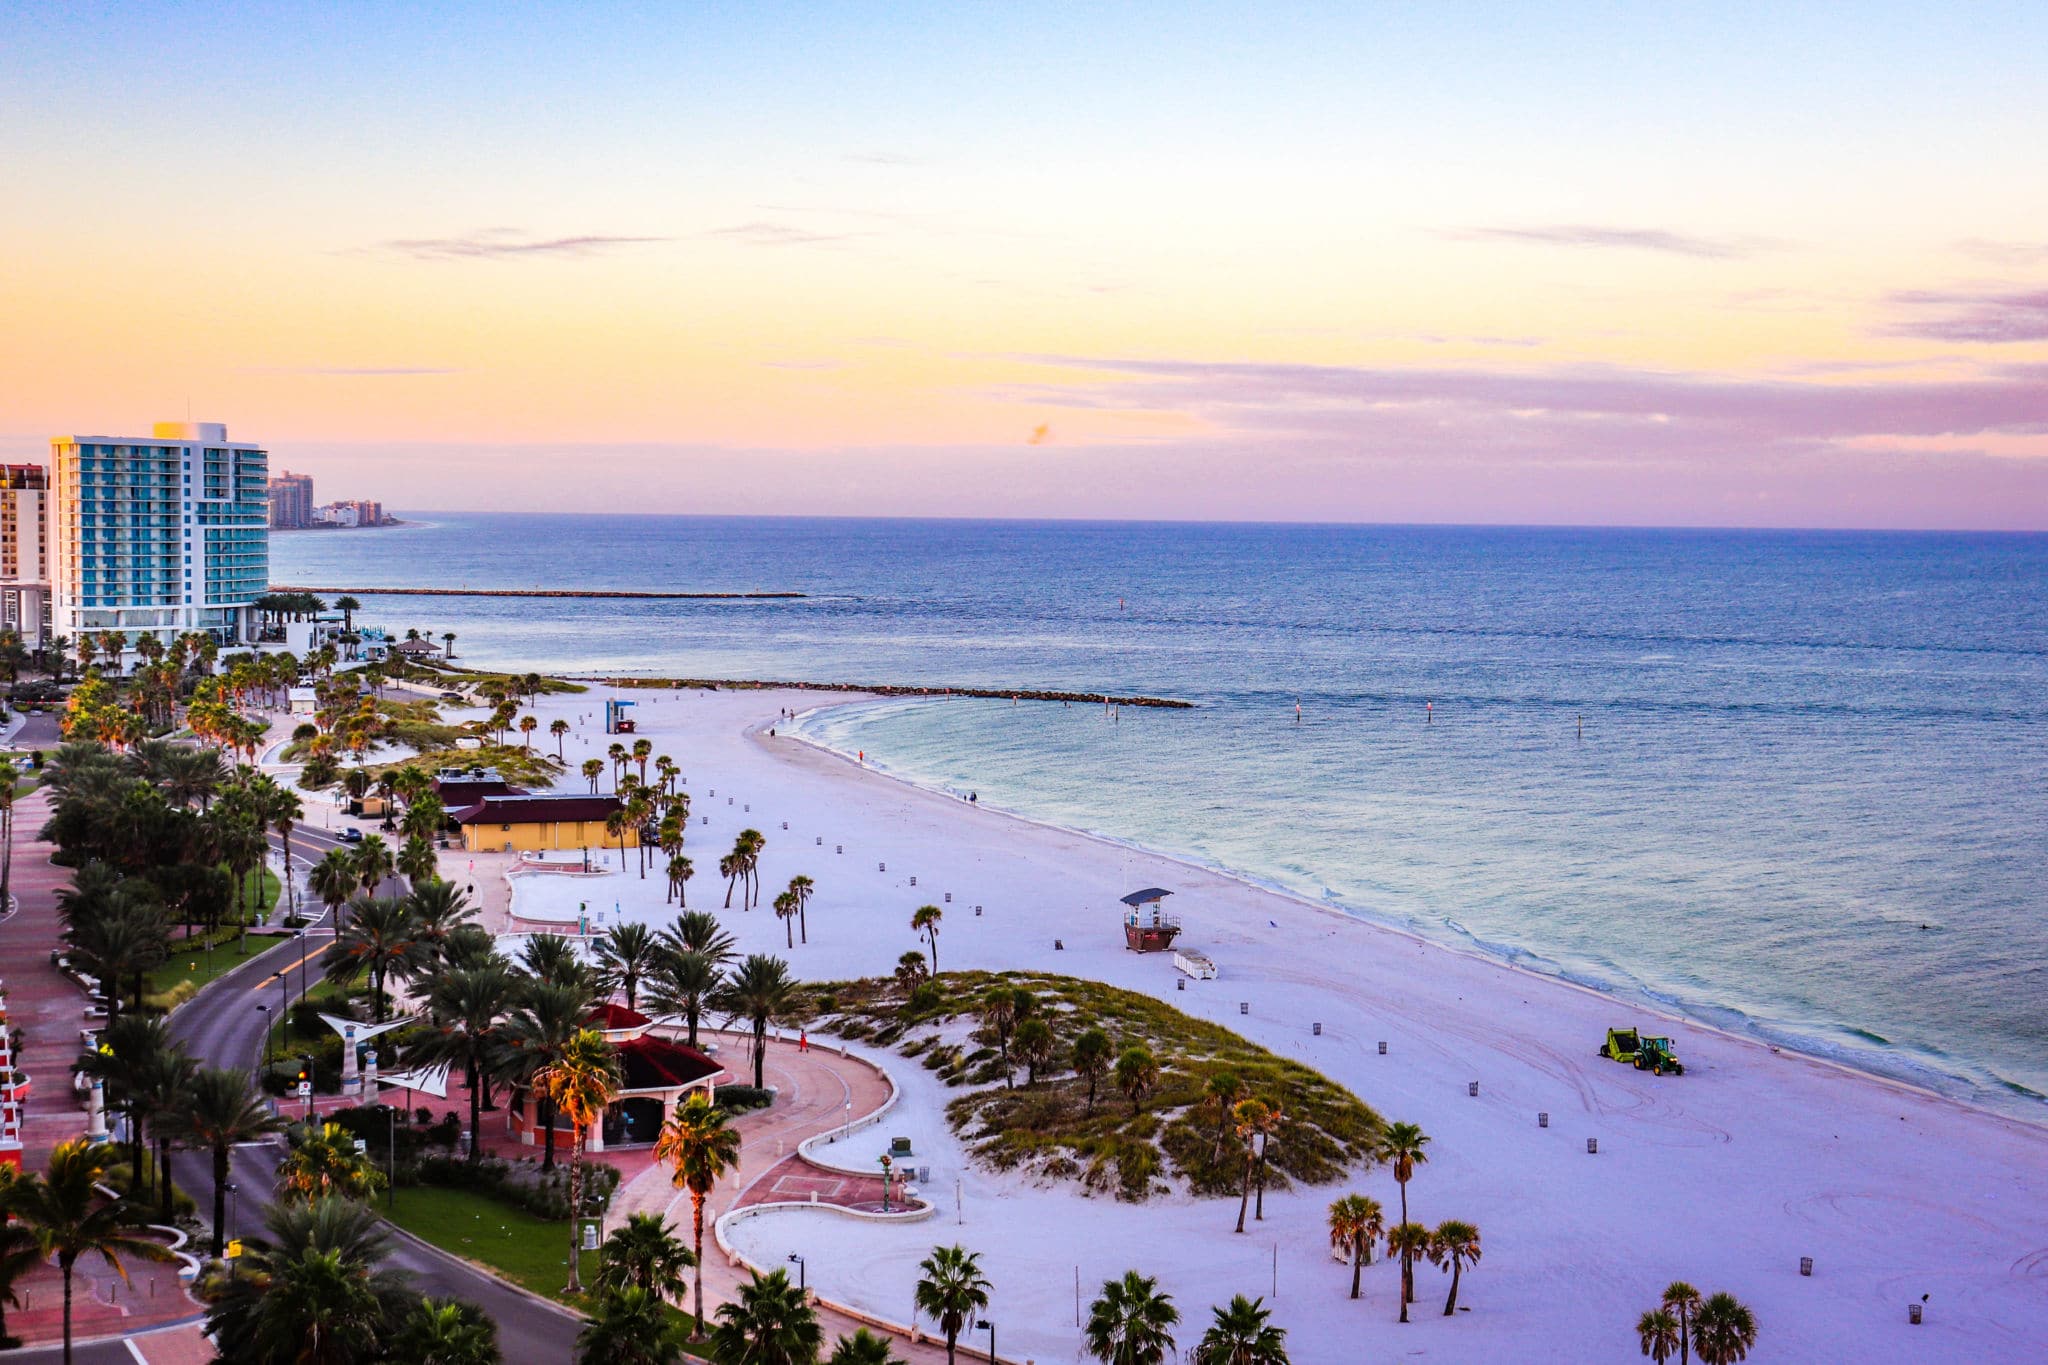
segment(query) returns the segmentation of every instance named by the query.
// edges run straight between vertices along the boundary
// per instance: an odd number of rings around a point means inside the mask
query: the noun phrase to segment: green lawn
[[[456,1256],[482,1264],[531,1291],[567,1303],[578,1303],[562,1293],[566,1278],[568,1228],[565,1222],[546,1221],[475,1192],[417,1185],[399,1189],[387,1217],[407,1231]],[[584,1254],[585,1279],[596,1270],[596,1253]]]
[[[176,945],[169,959],[148,975],[147,994],[161,994],[174,988],[178,982],[189,981],[198,988],[276,945],[277,939],[269,937],[254,937],[239,945],[237,932],[224,929],[209,954],[202,941],[196,940],[189,946]]]

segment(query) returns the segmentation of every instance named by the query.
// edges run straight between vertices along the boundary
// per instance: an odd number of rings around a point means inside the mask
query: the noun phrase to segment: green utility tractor
[[[1601,1055],[1616,1061],[1631,1064],[1638,1070],[1649,1070],[1660,1076],[1666,1074],[1683,1075],[1683,1064],[1676,1058],[1670,1037],[1643,1037],[1635,1028],[1610,1028]]]

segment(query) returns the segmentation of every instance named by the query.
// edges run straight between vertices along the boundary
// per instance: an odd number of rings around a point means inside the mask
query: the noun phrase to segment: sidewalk
[[[55,1145],[86,1131],[84,1099],[71,1089],[73,1069],[83,1046],[81,1030],[98,1024],[87,1016],[88,998],[50,964],[50,953],[62,943],[62,924],[57,912],[57,892],[70,884],[70,872],[49,862],[52,847],[35,837],[50,815],[50,794],[41,788],[18,801],[12,887],[20,910],[0,928],[0,957],[10,1025],[24,1034],[16,1066],[32,1080],[23,1118],[24,1171],[42,1172]],[[74,1335],[81,1338],[178,1321],[200,1310],[178,1277],[178,1263],[124,1262],[130,1278],[125,1283],[96,1259],[82,1259],[75,1270]],[[8,1314],[9,1330],[31,1344],[61,1339],[61,1278],[53,1265],[33,1269],[17,1286],[23,1305]]]
[[[822,1202],[856,1204],[879,1200],[880,1180],[825,1171],[796,1157],[797,1143],[873,1113],[889,1097],[888,1081],[869,1064],[817,1046],[801,1053],[794,1041],[770,1040],[764,1078],[779,1094],[769,1109],[750,1111],[732,1121],[742,1138],[739,1169],[722,1178],[706,1202],[703,1274],[707,1323],[719,1304],[733,1300],[749,1274],[718,1249],[711,1230],[717,1218],[733,1209],[783,1198],[807,1199],[815,1188]],[[622,1187],[607,1218],[608,1231],[636,1212],[664,1216],[686,1242],[692,1233],[689,1192],[673,1187],[668,1167],[654,1166]],[[821,1303],[818,1309],[826,1346],[868,1324]],[[892,1337],[894,1353],[915,1365],[945,1361],[944,1346]],[[746,1039],[725,1033],[720,1054],[737,1072],[746,1065]],[[963,1341],[960,1359],[971,1358]],[[815,1217],[840,1216],[821,1210]]]

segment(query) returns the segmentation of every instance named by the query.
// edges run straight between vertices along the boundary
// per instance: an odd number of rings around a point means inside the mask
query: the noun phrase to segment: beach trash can
[[[878,862],[878,872],[886,872],[886,862]]]
[[[1909,1324],[1920,1325],[1923,1319],[1923,1305],[1919,1303],[1911,1303],[1908,1308],[1908,1316]]]
[[[1176,977],[1176,989],[1184,992],[1186,985],[1186,977]]]
[[[952,897],[950,892],[945,892],[943,898],[944,903],[948,904],[952,903]]]
[[[1799,1272],[1802,1277],[1811,1277],[1813,1270],[1813,1258],[1809,1256],[1801,1256],[1799,1264]]]
[[[843,845],[835,845],[835,852],[838,854],[843,854]]]
[[[821,836],[816,836],[816,846],[822,846],[823,841]]]
[[[1538,1127],[1541,1129],[1547,1129],[1549,1125],[1549,1114],[1545,1111],[1539,1111],[1537,1117]]]
[[[1312,1023],[1312,1036],[1321,1036],[1322,1032],[1322,1024],[1318,1021]]]
[[[789,830],[789,825],[787,821],[783,821],[781,824],[781,828],[785,831]]]
[[[1586,1145],[1587,1154],[1597,1154],[1598,1150],[1598,1139],[1593,1137],[1588,1137]]]
[[[1468,1097],[1477,1097],[1479,1093],[1479,1082],[1475,1080],[1468,1083]]]
[[[1249,1009],[1248,1002],[1240,1001],[1240,1015],[1248,1015]]]
[[[1377,1045],[1378,1054],[1383,1056],[1387,1054],[1388,1049],[1388,1045],[1386,1041],[1379,1041]]]
[[[917,879],[914,875],[910,877],[908,882],[909,886],[914,887],[917,885]]]

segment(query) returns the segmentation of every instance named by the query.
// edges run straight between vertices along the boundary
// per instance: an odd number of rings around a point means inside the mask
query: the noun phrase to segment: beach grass
[[[1047,1180],[1077,1180],[1089,1189],[1136,1201],[1182,1188],[1204,1195],[1236,1194],[1244,1175],[1243,1145],[1229,1134],[1221,1107],[1207,1095],[1211,1080],[1227,1073],[1241,1082],[1241,1094],[1279,1106],[1287,1121],[1269,1146],[1267,1189],[1331,1183],[1367,1160],[1384,1125],[1378,1114],[1349,1091],[1306,1066],[1277,1055],[1218,1025],[1193,1018],[1153,998],[1088,980],[1031,972],[948,972],[913,993],[891,977],[807,987],[810,1028],[894,1047],[964,1092],[947,1105],[948,1122],[979,1159],[1000,1170],[1022,1169]],[[983,1002],[997,988],[1030,992],[1030,1015],[1044,1020],[1053,1032],[1052,1058],[1033,1084],[1014,1055],[1006,1066],[998,1039],[981,1023],[963,1041],[960,1021],[976,1022]],[[1157,1083],[1135,1103],[1118,1089],[1114,1070],[1100,1078],[1091,1108],[1087,1081],[1071,1069],[1074,1038],[1089,1028],[1100,1028],[1110,1039],[1112,1060],[1134,1045],[1146,1048],[1158,1065]]]

